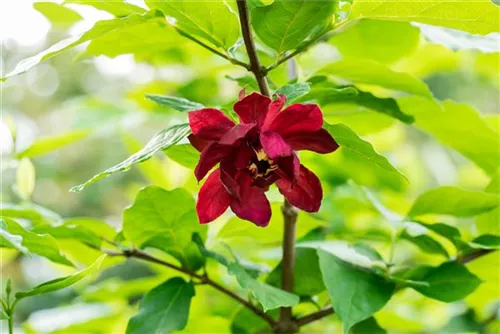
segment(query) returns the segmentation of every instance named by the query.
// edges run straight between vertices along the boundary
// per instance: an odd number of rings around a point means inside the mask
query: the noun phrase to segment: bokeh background
[[[132,203],[138,190],[152,182],[168,189],[183,186],[195,193],[198,187],[192,173],[196,155],[187,145],[166,155],[159,154],[150,161],[96,183],[81,193],[69,193],[69,189],[122,160],[139,149],[158,131],[186,119],[185,114],[154,104],[143,96],[148,93],[182,96],[205,105],[230,108],[242,86],[251,91],[255,85],[248,74],[178,35],[169,27],[157,26],[147,34],[125,34],[113,36],[131,43],[111,47],[98,57],[84,47],[77,47],[1,84],[2,93],[0,129],[2,204],[23,203],[16,189],[18,166],[15,155],[40,138],[64,135],[72,144],[32,158],[36,173],[32,203],[65,217],[86,217],[105,221],[116,230],[120,229],[122,210]],[[445,185],[458,185],[469,190],[485,190],[490,178],[474,164],[426,133],[382,114],[352,105],[331,104],[322,107],[328,121],[346,123],[371,143],[409,178],[410,182],[395,181],[382,170],[367,170],[340,154],[320,157],[300,153],[308,166],[321,176],[326,191],[322,210],[315,216],[300,215],[299,237],[317,227],[328,231],[329,238],[370,244],[386,258],[392,256],[396,262],[437,264],[444,260],[438,256],[426,254],[403,240],[391,246],[391,226],[373,206],[374,197],[396,212],[405,213],[416,196],[429,188]],[[500,132],[500,57],[497,53],[485,54],[469,51],[454,51],[424,41],[417,28],[408,24],[367,20],[341,35],[321,43],[298,58],[299,79],[305,79],[323,65],[340,58],[366,58],[390,65],[393,69],[407,72],[423,79],[436,97],[471,104],[483,115],[490,126]],[[20,303],[16,326],[28,333],[122,333],[140,295],[173,274],[132,260],[106,270],[96,281]],[[85,31],[98,20],[112,18],[110,14],[85,5],[69,5],[78,15],[44,16],[32,0],[0,1],[1,74],[13,69],[19,61],[44,49],[65,37]],[[463,303],[446,304],[426,298],[409,289],[396,295],[376,317],[382,327],[396,333],[435,331],[445,326],[451,317],[468,312],[475,313],[469,317],[486,318],[499,296],[499,257],[495,253],[470,265],[486,282]],[[226,242],[240,256],[249,261],[266,261],[270,270],[278,260],[281,231],[278,194],[272,191],[274,214],[270,227],[264,231],[228,215],[210,227],[209,239],[214,249],[223,249]],[[1,281],[12,278],[15,289],[26,288],[72,271],[37,257],[21,257],[13,251],[1,249]],[[186,333],[222,333],[228,331],[235,304],[207,290],[197,294]],[[498,233],[500,228],[484,219],[455,221],[447,217],[447,222],[458,226],[466,236],[481,233]],[[66,241],[59,241],[62,251],[77,263],[88,266],[96,256],[91,249]],[[304,329],[312,333],[332,333],[340,331],[340,323],[332,316]],[[272,85],[278,87],[288,82],[285,65],[271,74]],[[270,64],[273,58],[262,49],[263,62]],[[316,306],[305,304],[304,311],[314,310]],[[460,136],[473,138],[472,134],[463,131]],[[141,0],[130,2],[143,7]]]

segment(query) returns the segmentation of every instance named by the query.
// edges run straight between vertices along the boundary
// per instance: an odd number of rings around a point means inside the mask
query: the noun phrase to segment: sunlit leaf
[[[15,221],[5,217],[0,219],[1,225],[1,229],[12,235],[18,236],[22,238],[21,242],[23,249],[26,249],[30,253],[36,254],[45,257],[54,262],[70,266],[74,265],[64,256],[60,253],[58,245],[56,241],[52,236],[45,234],[38,234],[27,230]]]
[[[191,301],[195,294],[194,286],[190,281],[189,283],[176,276],[153,289],[145,295],[139,307],[138,313],[131,318],[128,324],[126,334],[140,334],[149,333],[166,334],[177,330],[181,330],[186,326],[188,318]]]
[[[476,223],[479,233],[483,233],[500,234],[500,207],[486,213],[479,215],[476,219]],[[496,175],[485,189],[486,192],[494,194],[500,194],[500,175]]]
[[[426,214],[446,214],[461,217],[468,217],[480,214],[497,208],[500,204],[500,196],[483,192],[472,191],[468,191],[455,187],[448,186],[433,189],[426,192],[419,196],[408,213],[408,217],[414,217]]]
[[[93,7],[97,9],[106,11],[112,14],[117,17],[122,17],[127,16],[133,14],[141,14],[145,12],[145,9],[141,8],[123,0],[115,0],[111,1],[103,0],[65,0],[64,3],[71,3],[75,4],[88,5]]]
[[[169,107],[175,110],[183,112],[188,111],[193,111],[198,110],[204,108],[204,105],[199,103],[187,100],[188,99],[173,96],[157,95],[149,94],[145,96],[152,101],[160,105]]]
[[[479,278],[473,274],[463,265],[455,261],[444,263],[437,267],[424,266],[418,267],[410,271],[406,277],[412,280],[426,282],[429,286],[413,286],[411,287],[428,297],[445,302],[451,302],[462,299],[475,290],[481,282]]]
[[[227,49],[235,43],[239,36],[240,30],[238,20],[236,15],[224,1],[210,2],[203,1],[197,2],[182,0],[177,1],[157,0],[147,0],[146,3],[150,8],[161,10],[166,16],[175,18],[175,25],[187,33],[194,36],[200,37],[216,45]]]
[[[40,224],[35,227],[32,231],[38,234],[47,234],[52,236],[57,239],[70,239],[77,240],[94,248],[100,248],[102,242],[101,238],[90,230],[82,226],[72,225],[68,224],[56,226],[49,225],[43,224],[45,225]]]
[[[173,126],[162,131],[155,136],[147,143],[145,147],[122,162],[96,175],[84,183],[74,187],[69,191],[77,192],[81,191],[91,184],[114,173],[126,171],[135,164],[145,161],[152,157],[157,152],[161,150],[165,150],[174,145],[189,134],[190,130],[188,123]]]
[[[380,276],[366,268],[358,267],[352,264],[342,261],[331,253],[324,250],[318,250],[318,254],[320,261],[320,266],[324,282],[331,298],[334,309],[342,321],[343,325],[343,332],[348,333],[352,326],[370,317],[384,306],[390,300],[395,288],[395,284]]]
[[[101,255],[93,264],[86,268],[72,275],[60,278],[46,282],[31,289],[27,291],[21,292],[17,292],[15,296],[18,299],[20,299],[28,297],[52,292],[63,289],[72,285],[76,283],[86,277],[96,272],[99,268],[106,255]]]
[[[17,158],[28,157],[35,157],[43,155],[59,149],[63,147],[85,138],[90,134],[90,130],[80,130],[78,131],[74,131],[59,135],[41,138],[35,141],[28,147],[22,151],[17,154]]]
[[[71,9],[60,4],[55,3],[51,2],[37,2],[33,4],[33,7],[43,15],[55,26],[59,28],[66,28],[79,21],[83,18],[75,11]]]
[[[294,84],[290,84],[283,86],[276,90],[275,94],[283,94],[285,95],[287,99],[287,103],[290,103],[302,96],[307,94],[310,90],[310,85],[306,83],[296,83]]]
[[[431,97],[432,93],[424,82],[406,73],[395,71],[384,65],[367,59],[345,59],[328,64],[316,73],[320,75],[325,75],[344,80],[357,84],[367,84],[374,85],[389,89],[427,97]]]
[[[188,144],[180,144],[172,146],[168,149],[165,153],[169,158],[183,166],[194,170],[199,160],[200,154],[192,145]]]
[[[333,14],[335,5],[335,1],[313,1],[301,0],[295,1],[275,0],[270,6],[258,7],[252,11],[251,19],[252,25],[258,37],[267,45],[271,47],[279,53],[296,48],[310,35],[316,30],[324,28],[333,21]]]
[[[500,7],[489,0],[481,0],[469,2],[463,1],[442,1],[438,0],[430,1],[411,0],[403,1],[381,0],[376,1],[366,0],[358,0],[353,3],[351,17],[352,19],[365,17],[397,21],[414,21],[439,26],[443,26],[456,29],[464,30],[473,33],[485,34],[498,31],[498,18],[500,14]]]
[[[30,159],[25,157],[20,160],[19,165],[16,172],[16,189],[19,195],[25,200],[29,200],[32,194],[35,187],[35,168],[33,164]]]

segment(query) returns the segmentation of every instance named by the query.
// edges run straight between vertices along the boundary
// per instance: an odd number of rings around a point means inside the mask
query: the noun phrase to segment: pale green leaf
[[[23,248],[28,250],[28,252],[45,257],[51,261],[70,266],[74,266],[66,257],[61,254],[56,240],[51,236],[47,234],[38,234],[27,230],[15,221],[5,217],[0,219],[1,225],[1,229],[5,230],[9,234],[18,236],[22,238],[21,244]]]
[[[21,196],[23,200],[29,200],[34,190],[35,186],[35,168],[33,164],[29,158],[25,157],[20,160],[16,173],[16,190]]]
[[[8,228],[3,218],[0,218],[0,247],[12,248],[17,250],[24,254],[29,255],[29,250],[22,244],[23,240],[23,236],[12,234],[8,231]]]
[[[99,249],[101,245],[102,241],[101,237],[100,237],[92,231],[82,226],[74,225],[67,224],[54,226],[46,224],[41,224],[34,227],[32,231],[38,234],[47,234],[52,236],[57,239],[68,239],[77,240],[93,248]]]
[[[331,298],[334,309],[342,321],[343,325],[343,332],[348,333],[352,326],[370,317],[384,306],[390,299],[395,289],[394,283],[366,268],[358,267],[352,264],[342,261],[331,253],[320,249],[318,252],[323,279]]]
[[[169,107],[175,110],[183,112],[188,111],[193,111],[203,109],[205,105],[199,104],[201,103],[191,101],[184,98],[172,96],[170,96],[149,94],[145,96],[152,101],[160,105]]]
[[[60,278],[46,282],[31,289],[27,291],[21,292],[17,292],[15,296],[17,299],[21,299],[27,297],[48,293],[63,289],[72,285],[76,283],[86,277],[96,272],[99,268],[106,255],[101,255],[93,264],[86,268],[72,275]]]
[[[424,82],[406,73],[394,71],[385,65],[366,59],[347,59],[334,62],[327,65],[318,71],[316,74],[325,75],[344,80],[357,84],[365,84],[374,85],[393,90],[426,97],[432,97],[432,93]]]
[[[165,151],[165,153],[169,158],[183,166],[194,170],[199,160],[200,154],[192,145],[188,144],[179,144],[171,147],[169,150]]]
[[[30,221],[34,224],[43,223],[55,224],[61,221],[62,219],[59,215],[52,211],[44,207],[35,204],[29,203],[17,204],[5,203],[1,203],[0,208],[0,216],[4,217],[13,218],[17,218],[26,219]]]
[[[341,151],[342,150],[348,151],[372,164],[374,164],[383,169],[393,173],[398,177],[406,178],[400,171],[390,164],[390,163],[387,159],[376,152],[371,144],[361,138],[349,128],[342,124],[336,124],[332,125],[325,123],[324,128],[330,133],[340,146]]]
[[[186,282],[181,278],[175,277],[154,288],[145,295],[139,307],[139,311],[129,321],[126,332],[128,334],[142,334],[147,333],[164,334],[183,329],[187,324],[191,300],[195,294],[194,285],[190,282]]]
[[[377,20],[363,19],[351,25],[347,26],[343,32],[332,37],[328,42],[332,44],[338,49],[344,58],[364,58],[387,64],[393,63],[411,54],[419,46],[420,36],[418,28],[414,27],[410,24],[405,22],[396,22]]]
[[[482,35],[475,35],[458,30],[440,27],[424,24],[414,23],[415,26],[420,28],[422,35],[430,42],[436,44],[440,44],[452,50],[477,50],[486,53],[491,53],[500,52],[500,33],[492,33],[484,36]]]
[[[82,19],[81,15],[75,11],[63,5],[51,2],[37,2],[33,4],[33,7],[43,15],[55,26],[59,28],[67,28]]]
[[[463,265],[455,261],[444,263],[437,267],[424,266],[415,268],[408,273],[406,278],[417,281],[426,282],[428,286],[413,286],[411,287],[428,297],[445,302],[451,302],[463,299],[477,288],[481,282],[479,278],[473,274]]]
[[[64,3],[69,3],[92,6],[97,9],[106,11],[112,14],[117,17],[122,17],[127,16],[133,14],[141,14],[145,12],[145,9],[141,8],[123,0],[115,0],[111,1],[107,0],[65,0]]]
[[[498,31],[498,18],[500,15],[500,7],[495,4],[490,0],[462,1],[448,0],[431,0],[427,1],[417,0],[408,0],[404,1],[392,0],[356,0],[352,6],[351,19],[364,18],[374,18],[395,21],[412,21],[462,30],[474,33],[485,34]]]
[[[258,7],[252,11],[251,22],[257,36],[267,45],[274,49],[279,53],[296,48],[309,36],[317,30],[325,29],[333,20],[333,12],[337,1],[317,1],[299,0],[295,1],[279,0],[275,0],[270,6]]]
[[[134,25],[143,24],[151,20],[157,19],[162,14],[157,11],[152,11],[142,15],[134,14],[126,17],[109,20],[98,21],[93,27],[81,35],[74,36],[60,41],[43,51],[34,56],[25,59],[18,63],[12,71],[7,73],[5,77],[1,78],[2,81],[8,78],[25,72],[38,64],[55,56],[66,50],[91,40],[97,39],[109,33]]]
[[[116,165],[111,167],[104,171],[96,175],[89,180],[82,184],[71,188],[70,191],[75,192],[81,191],[91,184],[114,173],[126,171],[135,164],[148,160],[157,152],[161,150],[165,150],[174,145],[189,134],[190,130],[188,123],[173,126],[162,131],[152,138],[146,145],[146,146],[125,160]]]
[[[499,165],[500,159],[500,134],[491,128],[484,120],[475,109],[470,106],[454,102],[449,100],[442,103],[429,99],[414,96],[408,97],[398,98],[398,103],[402,111],[415,117],[415,125],[419,128],[431,134],[443,144],[451,147],[474,162],[488,173],[491,174],[495,173]]]
[[[31,145],[17,154],[17,158],[28,157],[36,157],[41,156],[54,151],[71,144],[75,142],[85,138],[90,134],[91,130],[78,130],[58,135],[47,137],[41,138],[31,143]]]
[[[429,190],[418,197],[407,215],[410,217],[414,217],[426,214],[444,214],[459,217],[468,217],[477,215],[497,208],[500,204],[500,196],[483,192],[475,191],[468,191],[456,187],[446,186]]]
[[[188,34],[205,39],[215,45],[227,49],[235,43],[239,36],[240,29],[237,17],[230,7],[223,1],[199,1],[195,2],[186,0],[171,1],[167,0],[147,0],[146,3],[151,9],[159,9],[168,17],[175,18],[175,25]]]
[[[477,228],[479,233],[490,234],[500,234],[500,207],[493,210],[484,214],[477,216],[476,221]],[[485,189],[486,192],[494,194],[500,194],[500,174],[496,175]]]

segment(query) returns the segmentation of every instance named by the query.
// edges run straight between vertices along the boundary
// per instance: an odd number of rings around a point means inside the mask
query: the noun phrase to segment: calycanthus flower
[[[339,146],[329,133],[322,128],[323,120],[321,111],[316,104],[294,104],[282,110],[286,100],[285,95],[278,95],[275,101],[256,92],[240,99],[234,106],[234,110],[239,117],[241,124],[236,124],[219,110],[210,108],[189,112],[189,122],[192,132],[189,138],[192,145],[201,152],[200,159],[195,170],[195,176],[199,182],[219,163],[218,168],[211,172],[200,190],[196,208],[200,223],[204,224],[213,221],[225,212],[229,206],[240,219],[248,220],[259,226],[267,226],[271,217],[271,208],[265,193],[274,182],[279,190],[292,205],[305,211],[314,212],[319,210],[322,198],[322,188],[318,177],[300,163],[295,151],[308,150],[323,154],[335,151]]]

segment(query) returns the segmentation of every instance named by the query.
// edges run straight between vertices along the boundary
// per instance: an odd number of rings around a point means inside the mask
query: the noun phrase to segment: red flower
[[[224,213],[229,206],[238,217],[252,222],[259,226],[267,226],[271,216],[271,209],[265,193],[273,183],[277,184],[279,190],[294,207],[310,212],[315,212],[319,210],[322,198],[322,190],[320,182],[316,175],[302,165],[294,151],[308,150],[324,154],[335,151],[339,146],[328,132],[322,128],[323,121],[322,114],[318,106],[313,104],[294,104],[281,111],[286,101],[285,95],[280,95],[273,101],[268,97],[256,93],[252,93],[238,101],[234,106],[234,111],[238,114],[241,124],[236,124],[217,109],[206,108],[189,113],[189,122],[193,134],[189,136],[190,143],[201,152],[200,159],[195,170],[195,175],[198,181],[202,180],[211,169],[220,163],[220,167],[212,172],[200,190],[196,209],[201,224],[205,224],[212,221]]]

